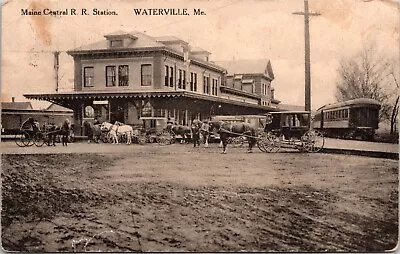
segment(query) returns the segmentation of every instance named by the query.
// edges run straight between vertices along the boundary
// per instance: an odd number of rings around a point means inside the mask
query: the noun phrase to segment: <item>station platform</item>
[[[353,140],[345,140],[339,139],[325,138],[325,143],[322,152],[327,153],[331,153],[344,154],[364,156],[384,158],[399,160],[399,144],[387,143],[372,142]]]

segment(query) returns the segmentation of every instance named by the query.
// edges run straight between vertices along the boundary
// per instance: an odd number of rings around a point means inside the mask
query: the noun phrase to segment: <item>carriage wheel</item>
[[[146,144],[148,139],[147,136],[143,135],[140,135],[136,138],[138,139],[138,143],[141,145],[142,145]]]
[[[267,139],[267,134],[263,133],[258,137],[257,142],[257,147],[263,152],[267,152],[265,143],[269,141]]]
[[[302,145],[303,148],[308,152],[317,152],[321,151],[324,145],[324,138],[322,133],[316,130],[309,130],[301,137]]]
[[[28,134],[26,133],[22,132],[24,133],[15,134],[15,139],[14,139],[16,144],[20,147],[25,147],[25,143],[24,145],[23,139],[26,137],[24,136]]]
[[[228,143],[234,145],[232,146],[238,148],[243,146],[245,138],[242,136],[238,136],[240,137],[231,137],[228,139]]]
[[[281,147],[281,141],[280,137],[277,136],[273,134],[269,133],[268,132],[266,146],[266,151],[270,153],[274,153],[279,151]]]
[[[35,146],[40,147],[42,147],[44,145],[45,141],[45,135],[42,133],[38,133],[33,137],[33,141],[35,145]]]
[[[102,132],[100,136],[100,140],[104,143],[109,143],[109,139],[107,133]]]
[[[24,147],[25,146],[30,146],[34,145],[34,141],[30,134],[26,132],[24,132],[21,137],[21,139],[20,139]]]
[[[172,144],[173,137],[171,133],[167,131],[163,131],[160,135],[157,136],[156,140],[159,145],[168,145]]]

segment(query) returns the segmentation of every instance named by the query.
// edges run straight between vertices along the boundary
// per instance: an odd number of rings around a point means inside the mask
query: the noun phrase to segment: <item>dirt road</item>
[[[230,149],[228,154],[222,155],[217,147],[195,149],[188,145],[176,145],[161,147],[156,145],[122,147],[119,152],[101,152],[105,145],[99,145],[99,153],[59,154],[2,155],[2,191],[3,195],[2,230],[2,245],[5,250],[32,251],[197,251],[205,252],[224,251],[379,251],[390,250],[396,246],[398,235],[398,161],[344,155],[310,154],[292,152],[273,154],[256,153],[248,154],[242,149]]]

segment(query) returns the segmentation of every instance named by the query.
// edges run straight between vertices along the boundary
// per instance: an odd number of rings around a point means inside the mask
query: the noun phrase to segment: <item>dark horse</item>
[[[188,143],[188,140],[190,136],[191,132],[191,127],[182,125],[169,125],[171,126],[167,126],[167,130],[172,131],[174,135],[175,136],[179,135],[181,136],[184,143]]]
[[[226,149],[228,142],[228,137],[235,137],[244,135],[247,139],[249,144],[248,152],[252,153],[252,149],[258,140],[256,139],[257,129],[253,126],[244,122],[233,122],[235,123],[230,122],[216,121],[210,121],[210,131],[216,130],[219,135],[223,145],[223,152],[221,153],[226,153]]]
[[[86,136],[88,136],[88,142],[94,141],[94,142],[98,143],[100,139],[101,133],[102,135],[101,124],[92,124],[92,123],[88,121],[84,121],[83,125],[84,125]]]
[[[70,134],[71,129],[71,125],[70,120],[66,119],[61,126],[57,126],[54,124],[46,125],[45,130],[48,134],[48,146],[55,146],[57,134],[61,136],[62,146],[67,146]]]

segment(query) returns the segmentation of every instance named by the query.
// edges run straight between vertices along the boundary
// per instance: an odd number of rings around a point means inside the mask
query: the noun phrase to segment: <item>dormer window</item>
[[[121,39],[117,40],[111,40],[110,42],[110,46],[111,48],[118,47],[123,47],[123,40]]]

